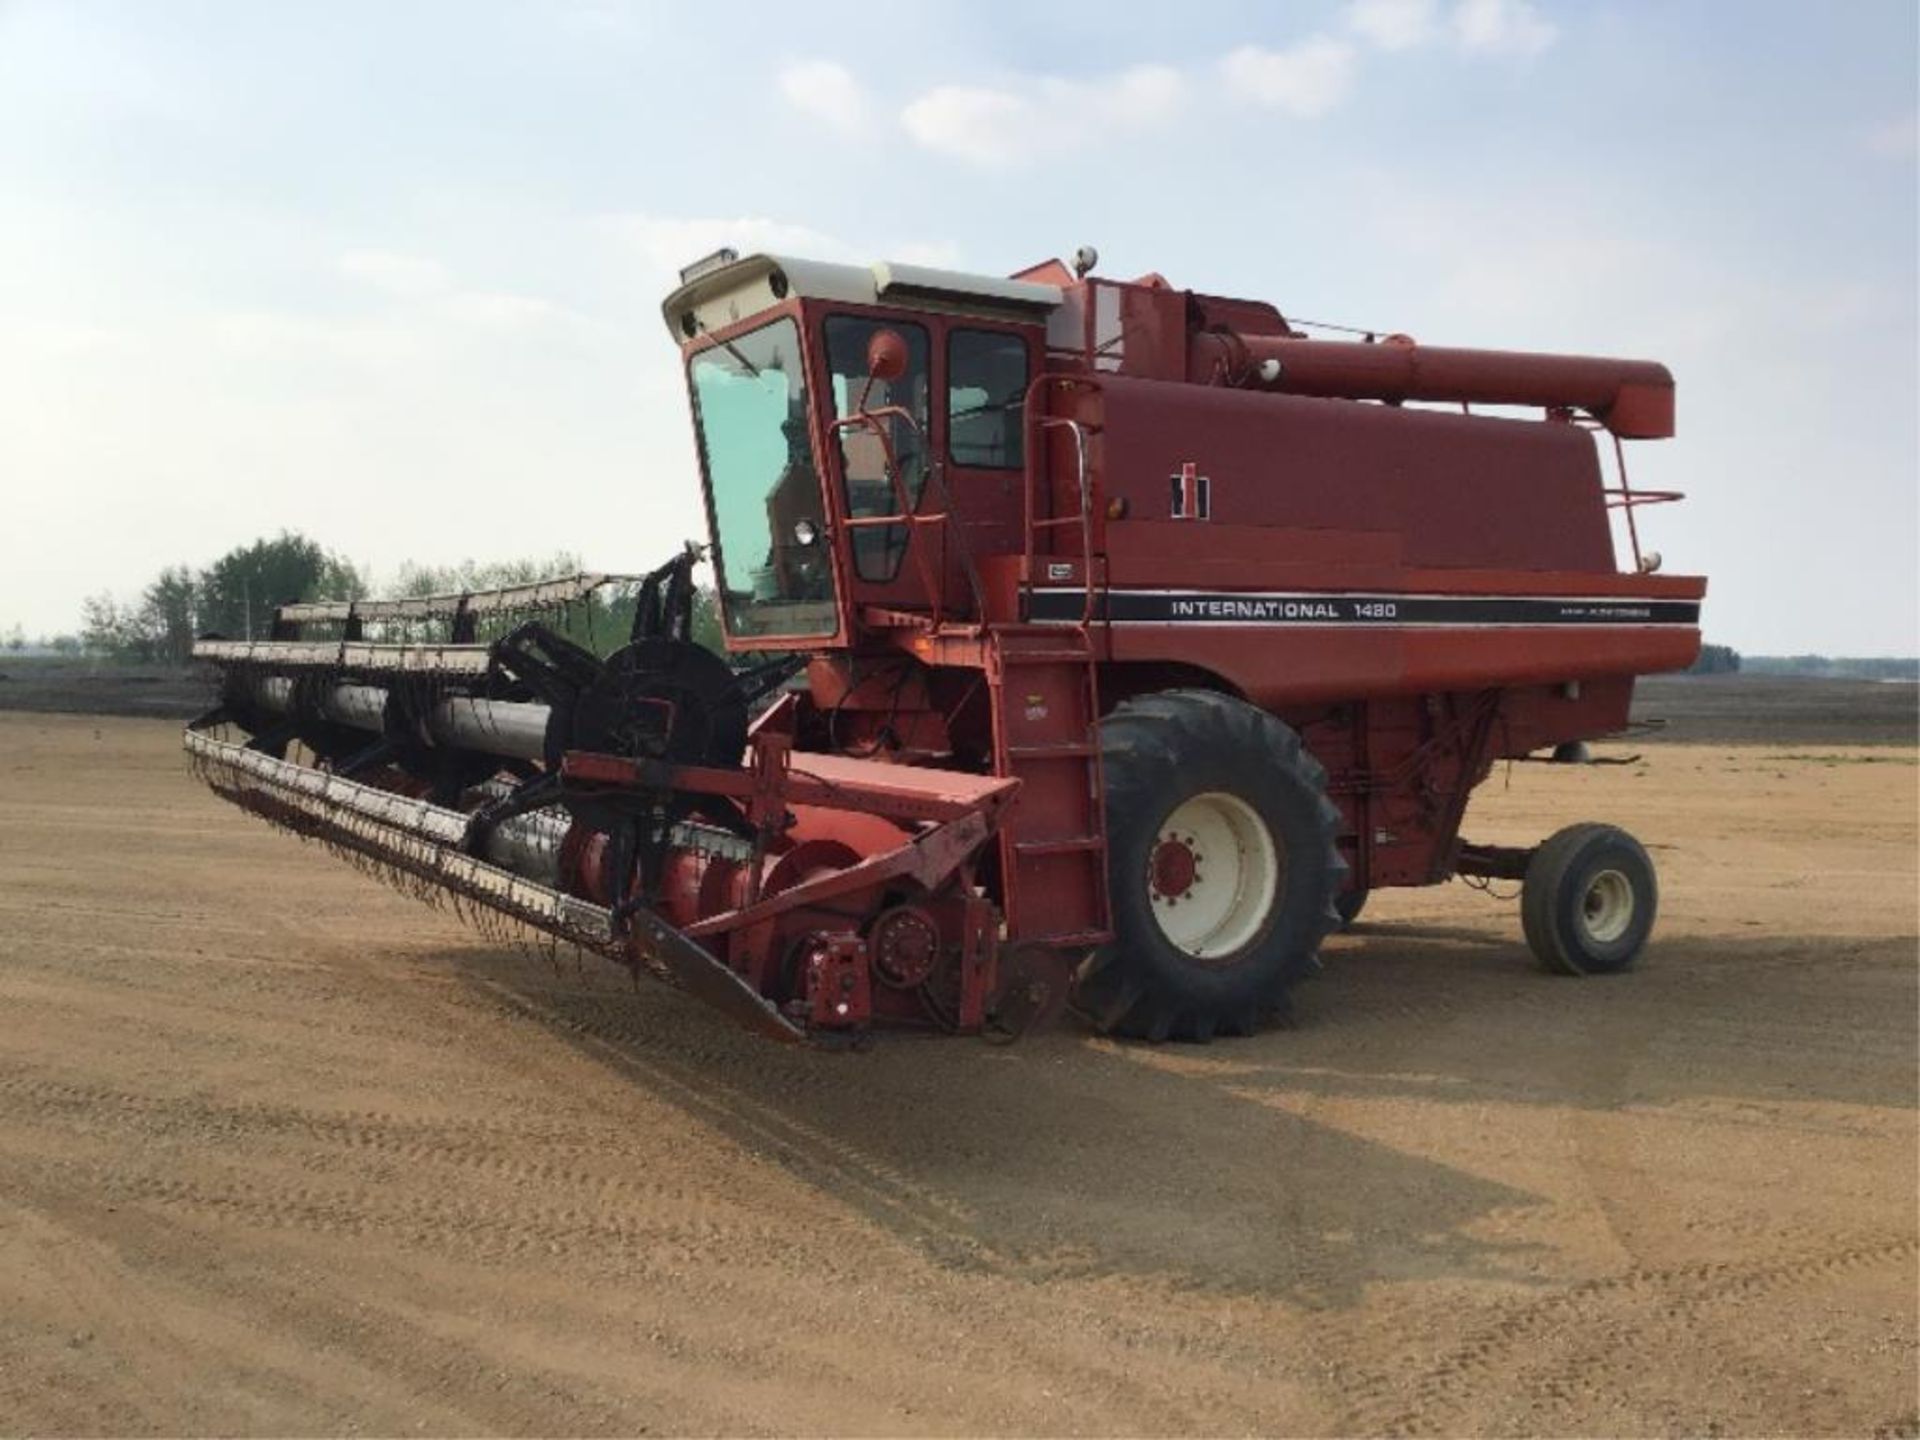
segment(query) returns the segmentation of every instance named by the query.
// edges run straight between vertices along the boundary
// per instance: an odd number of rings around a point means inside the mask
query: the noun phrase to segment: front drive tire
[[[1175,689],[1125,701],[1100,723],[1114,940],[1091,957],[1075,985],[1074,1005],[1102,1031],[1152,1040],[1209,1040],[1217,1033],[1250,1034],[1263,1016],[1284,1009],[1288,987],[1311,969],[1320,941],[1338,922],[1334,904],[1347,874],[1335,842],[1340,816],[1326,797],[1324,772],[1285,723],[1245,702],[1209,691]]]
[[[1652,929],[1658,907],[1658,887],[1653,865],[1643,846],[1628,833],[1608,824],[1584,823],[1556,832],[1535,851],[1524,876],[1521,906],[1523,929],[1530,949],[1547,969],[1574,976],[1618,972],[1634,964]]]

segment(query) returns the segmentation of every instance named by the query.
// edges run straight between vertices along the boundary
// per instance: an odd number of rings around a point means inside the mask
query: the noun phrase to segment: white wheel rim
[[[1148,861],[1147,884],[1151,910],[1164,936],[1181,951],[1199,961],[1232,956],[1258,936],[1273,910],[1282,883],[1283,855],[1272,833],[1254,809],[1238,797],[1224,792],[1203,792],[1181,803],[1163,822]]]
[[[1632,885],[1627,876],[1618,870],[1608,869],[1597,872],[1589,881],[1581,902],[1580,923],[1589,942],[1604,945],[1618,941],[1627,931],[1633,920],[1636,902]]]

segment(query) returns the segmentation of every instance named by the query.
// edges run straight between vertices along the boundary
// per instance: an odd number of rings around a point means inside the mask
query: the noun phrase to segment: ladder
[[[999,833],[1003,899],[1009,942],[1031,942],[1059,948],[1084,948],[1103,943],[1110,935],[1103,777],[1097,731],[1099,704],[1094,650],[1087,629],[1083,626],[995,626],[987,669],[993,703],[995,772],[1022,782]]]

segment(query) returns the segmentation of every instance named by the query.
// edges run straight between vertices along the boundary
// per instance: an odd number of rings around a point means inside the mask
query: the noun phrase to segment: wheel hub
[[[1581,924],[1592,942],[1603,945],[1617,941],[1626,931],[1634,918],[1635,902],[1632,886],[1626,876],[1617,870],[1607,869],[1599,872],[1592,877],[1582,898]]]
[[[1199,859],[1192,847],[1192,839],[1168,833],[1158,840],[1151,862],[1151,885],[1155,901],[1175,902],[1190,892],[1197,878]]]
[[[1148,859],[1146,880],[1151,912],[1165,938],[1192,959],[1205,964],[1232,964],[1264,931],[1285,888],[1285,852],[1278,839],[1253,807],[1234,793],[1209,790],[1186,799],[1167,816]]]

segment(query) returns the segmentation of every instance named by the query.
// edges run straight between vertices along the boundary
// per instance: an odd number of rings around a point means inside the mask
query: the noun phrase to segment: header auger
[[[1664,575],[1640,547],[1634,507],[1676,496],[1628,487],[1622,442],[1673,433],[1672,377],[1648,362],[1309,340],[1272,307],[1044,265],[1008,281],[904,266],[854,267],[722,252],[691,268],[663,310],[685,360],[729,664],[691,642],[694,548],[645,576],[595,575],[430,600],[287,603],[268,641],[203,640],[195,652],[222,670],[221,705],[188,729],[187,751],[216,792],[420,892],[669,978],[763,1034],[843,1040],[884,1024],[1010,1036],[1069,1002],[1100,1030],[1160,1040],[1247,1032],[1280,1008],[1326,936],[1380,886],[1431,884],[1455,875],[1522,879],[1526,939],[1544,964],[1573,974],[1625,968],[1652,928],[1657,888],[1645,850],[1617,828],[1575,824],[1532,850],[1468,844],[1458,833],[1470,792],[1498,759],[1560,753],[1625,727],[1636,675],[1686,667],[1698,652],[1703,579]],[[539,618],[614,584],[638,588],[627,642],[603,659]],[[1623,511],[1631,566],[1616,564],[1612,512]],[[1606,434],[1617,480],[1604,481],[1596,435]]]

